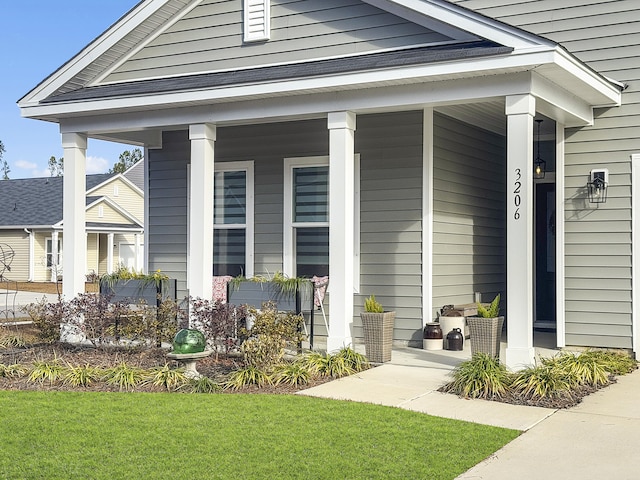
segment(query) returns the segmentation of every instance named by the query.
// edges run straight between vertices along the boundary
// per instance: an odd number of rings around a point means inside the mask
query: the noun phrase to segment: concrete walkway
[[[333,381],[301,392],[310,396],[367,402],[412,410],[437,416],[521,430],[523,434],[490,457],[457,478],[464,479],[514,479],[522,480],[546,478],[581,479],[640,479],[640,456],[637,451],[640,445],[640,371],[618,378],[618,382],[587,397],[576,407],[566,410],[519,406],[481,400],[464,400],[450,394],[443,394],[435,391],[450,379],[449,374],[457,364],[471,357],[466,344],[463,352],[433,352],[408,348],[394,349],[391,362],[353,376]],[[547,357],[557,353],[552,349],[538,348],[538,354]]]

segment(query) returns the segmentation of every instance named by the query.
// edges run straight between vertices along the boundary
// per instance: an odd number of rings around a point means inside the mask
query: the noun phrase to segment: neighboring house
[[[478,291],[486,301],[501,291],[508,322],[506,361],[510,368],[534,361],[533,328],[555,329],[558,346],[573,345],[638,349],[640,274],[640,251],[632,236],[640,217],[640,3],[619,0],[579,2],[495,0],[145,0],[18,102],[24,116],[60,123],[66,170],[80,176],[84,171],[87,136],[145,146],[145,240],[148,270],[160,269],[178,279],[180,292],[210,298],[212,274],[268,274],[280,270],[289,275],[330,274],[328,350],[333,350],[362,336],[359,314],[365,297],[372,294],[397,313],[394,340],[419,346],[423,327],[443,305],[470,303]],[[83,239],[85,212],[68,207],[65,211],[65,252],[73,252]],[[86,258],[65,255],[64,293],[69,297],[80,290]],[[70,178],[63,195],[70,206],[84,198],[84,186]],[[607,183],[596,192],[607,203],[591,203],[587,187],[601,180]],[[544,178],[534,178],[534,162],[539,157],[546,162]]]
[[[51,281],[64,274],[62,269],[64,246],[63,221],[63,177],[47,177],[9,180],[2,180],[0,184],[0,204],[5,206],[0,212],[0,243],[11,247],[14,253],[9,271],[4,271],[4,277],[13,281]],[[81,203],[85,207],[86,223],[86,247],[85,264],[82,269],[83,274],[93,273],[102,274],[111,272],[121,264],[140,270],[143,264],[143,230],[144,196],[140,181],[141,162],[122,174],[107,174],[87,175],[85,201]]]

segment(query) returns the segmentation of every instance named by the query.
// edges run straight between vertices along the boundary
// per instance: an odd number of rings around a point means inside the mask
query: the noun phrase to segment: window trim
[[[299,227],[329,227],[329,222],[293,222],[293,169],[310,167],[329,166],[329,156],[310,156],[308,157],[296,157],[284,158],[284,163],[283,234],[283,273],[288,276],[294,276],[295,268],[295,249],[294,228]],[[354,154],[354,257],[354,293],[359,293],[360,287],[360,246],[361,242],[360,221],[360,154]],[[329,209],[331,201],[329,196]]]
[[[45,268],[49,270],[53,268],[54,264],[52,261],[50,266],[49,264],[49,258],[53,256],[52,246],[53,246],[53,236],[45,237]],[[62,244],[62,239],[59,235],[57,241],[58,245],[58,249],[57,253],[58,257],[58,263],[54,265],[58,268],[62,263],[63,258],[62,257],[63,252],[62,249],[63,245]],[[48,247],[51,246],[51,249]]]
[[[245,269],[244,276],[248,278],[254,276],[254,264],[255,256],[254,235],[255,229],[254,222],[255,218],[254,201],[254,161],[235,161],[233,162],[216,162],[214,165],[214,174],[225,172],[244,171],[246,174],[246,211],[244,224],[220,224],[216,225],[214,220],[213,229],[215,238],[215,230],[241,229],[245,228]],[[214,179],[214,196],[215,194],[215,177]]]

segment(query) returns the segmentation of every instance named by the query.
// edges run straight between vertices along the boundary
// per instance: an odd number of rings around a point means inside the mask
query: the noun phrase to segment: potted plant
[[[477,315],[473,316],[467,317],[470,333],[471,349],[472,355],[476,353],[485,353],[494,357],[499,357],[500,351],[500,343],[502,328],[504,321],[504,317],[499,315],[500,305],[500,294],[497,295],[488,307],[480,303],[477,304]]]
[[[374,295],[372,295],[366,299],[364,305],[366,311],[361,313],[366,354],[369,362],[380,363],[391,361],[392,344],[393,340],[393,331],[395,319],[395,311],[385,311],[381,304],[377,301]]]
[[[307,311],[311,308],[312,302],[313,289],[310,279],[298,277],[288,277],[277,271],[271,278],[257,276],[250,278],[236,277],[229,282],[228,298],[230,303],[236,305],[244,305],[260,309],[265,302],[274,302],[279,311],[292,311],[299,313],[303,310]]]
[[[103,275],[100,280],[100,293],[103,295],[109,295],[112,302],[125,301],[131,303],[137,303],[143,300],[149,305],[160,305],[162,299],[169,298],[175,301],[176,297],[176,280],[170,278],[165,274],[158,270],[151,274],[145,274],[131,270],[121,266],[115,273]]]

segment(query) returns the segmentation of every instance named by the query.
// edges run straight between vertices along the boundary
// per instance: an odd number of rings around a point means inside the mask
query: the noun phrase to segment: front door
[[[555,201],[555,183],[536,183],[535,194],[535,303],[534,328],[556,330],[556,252],[555,229],[556,222]]]

